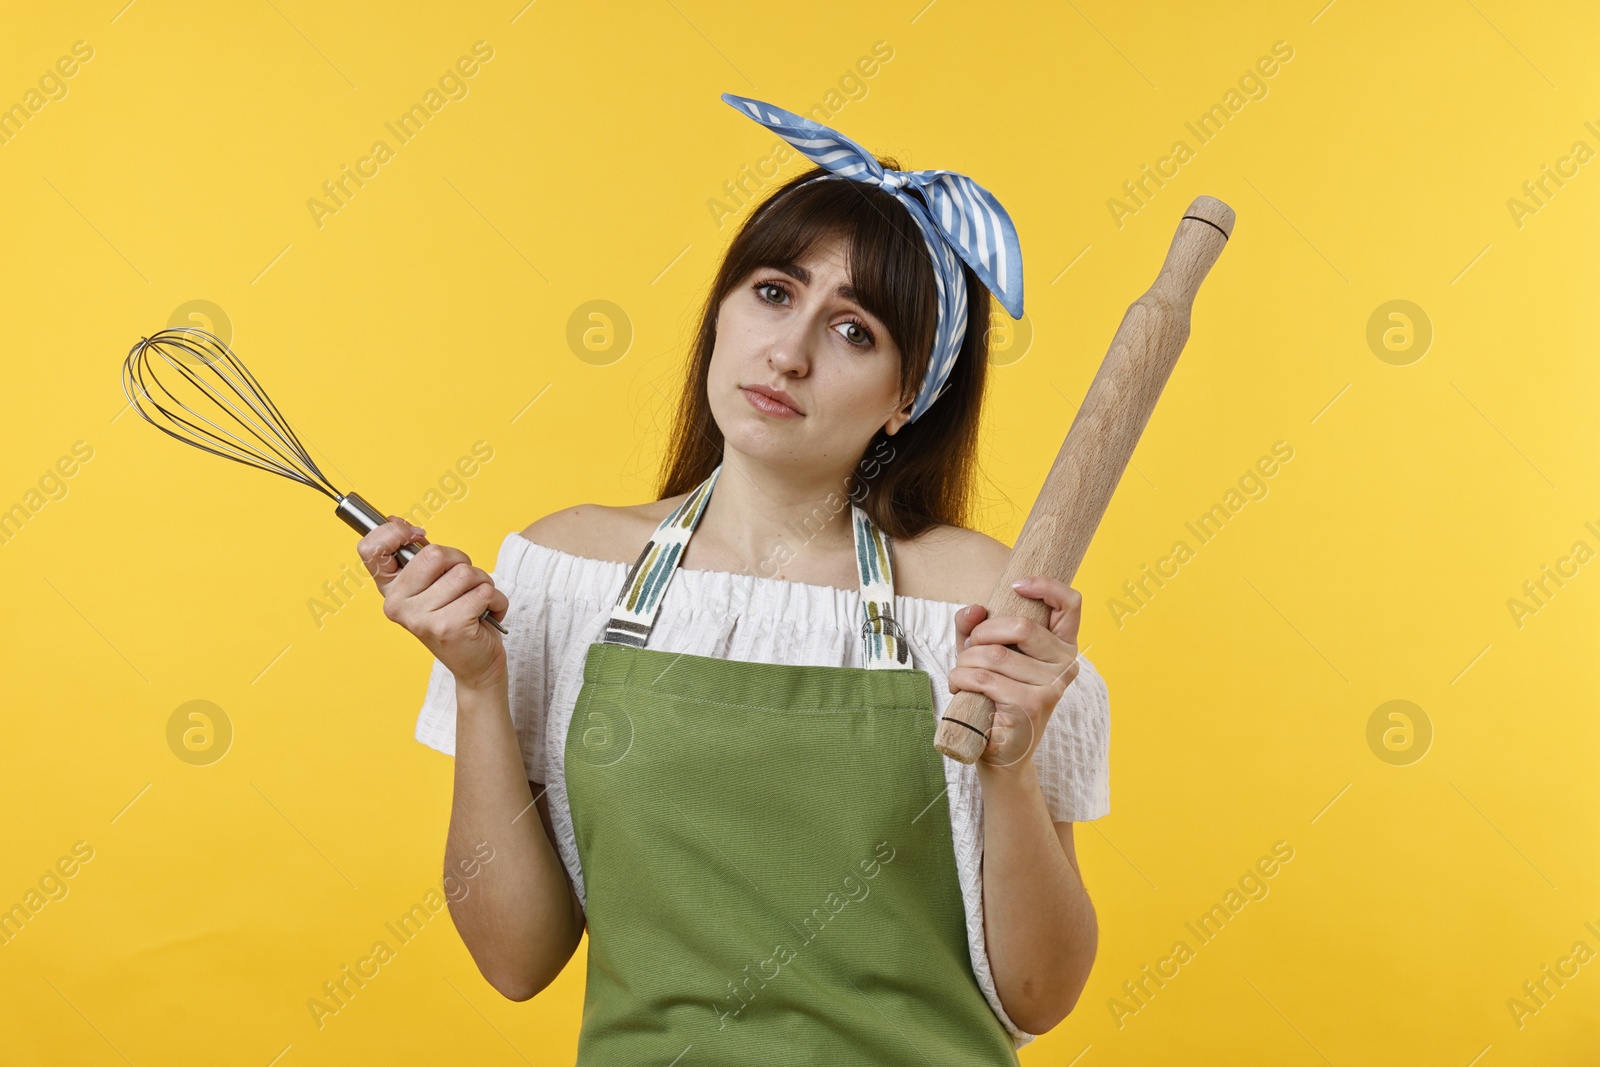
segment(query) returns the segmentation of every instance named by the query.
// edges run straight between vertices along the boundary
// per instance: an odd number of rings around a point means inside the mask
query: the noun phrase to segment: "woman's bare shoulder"
[[[576,556],[622,563],[631,565],[660,522],[682,499],[682,495],[662,500],[633,505],[615,506],[588,503],[575,505],[544,516],[521,531],[521,536],[536,544]]]
[[[1012,548],[995,538],[978,531],[950,525],[938,525],[909,540],[895,541],[893,548],[896,591],[899,595],[957,603],[983,603],[987,601],[1007,562]]]

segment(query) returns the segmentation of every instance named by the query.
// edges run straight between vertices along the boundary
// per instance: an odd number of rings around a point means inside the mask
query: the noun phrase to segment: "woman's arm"
[[[1098,947],[1097,917],[1077,867],[1070,822],[1051,822],[1031,755],[1010,767],[977,764],[982,793],[984,854],[982,865],[985,935],[997,991],[1008,1016],[1025,1032],[1039,1035],[1053,1028],[1072,1011],[1089,976]]]
[[[1019,594],[1049,604],[1048,626],[1016,616],[990,618],[983,604],[970,605],[956,615],[958,659],[948,678],[951,691],[978,691],[995,703],[988,744],[976,764],[983,801],[983,877],[985,932],[998,995],[1012,1021],[1029,1034],[1046,1033],[1070,1013],[1087,981],[1097,951],[1098,929],[1095,913],[1078,871],[1070,822],[1053,823],[1043,795],[1033,755],[1060,700],[1077,675],[1081,595],[1059,580],[1034,576],[1013,584]]]
[[[535,804],[509,709],[509,669],[501,637],[480,619],[487,609],[504,617],[511,600],[460,549],[428,542],[422,529],[395,515],[366,534],[356,548],[384,598],[384,615],[416,636],[451,673],[455,683],[457,709],[454,794],[444,860],[446,898],[454,923],[483,975],[502,994],[517,1001],[531,998],[558,975],[581,939],[585,919],[546,828],[548,812],[541,806],[538,821],[529,814]],[[402,570],[396,556],[407,542],[423,546]]]
[[[503,675],[483,688],[456,687],[457,714],[454,792],[445,856],[445,874],[466,869],[474,857],[481,861],[484,842],[492,849],[493,862],[479,864],[464,896],[449,903],[452,919],[482,974],[503,996],[520,1001],[530,999],[558,976],[580,943],[586,921],[548,830],[548,808],[540,786],[536,817],[533,784],[527,779],[510,715],[507,678]]]

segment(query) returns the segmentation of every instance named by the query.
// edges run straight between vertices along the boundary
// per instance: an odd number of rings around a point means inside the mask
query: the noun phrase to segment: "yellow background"
[[[1506,1002],[1600,928],[1594,660],[1600,565],[1591,561],[1518,627],[1506,603],[1581,540],[1600,548],[1600,484],[1593,466],[1595,251],[1600,176],[1590,161],[1520,226],[1506,202],[1600,127],[1592,7],[1511,3],[1135,5],[637,3],[633,5],[197,3],[109,1],[12,9],[0,38],[0,106],[17,101],[80,39],[94,54],[0,151],[0,288],[7,311],[0,508],[19,504],[80,440],[94,453],[0,550],[8,721],[0,767],[0,907],[20,900],[80,840],[95,854],[0,953],[0,1059],[27,1064],[571,1063],[586,950],[534,1001],[506,1002],[482,980],[443,911],[319,1031],[305,1003],[439,882],[452,762],[411,739],[431,657],[383,615],[370,583],[318,627],[306,603],[358,562],[353,536],[310,491],[178,445],[125,410],[118,369],[128,347],[194,299],[222,308],[240,354],[336,480],[389,512],[410,509],[481,439],[494,454],[426,527],[490,567],[504,534],[564,505],[647,499],[694,314],[727,239],[707,203],[775,140],[717,98],[725,90],[808,111],[882,40],[894,51],[831,124],[903,166],[955,168],[997,193],[1023,237],[1031,346],[998,369],[986,423],[984,530],[1012,542],[1126,306],[1151,283],[1185,205],[1204,192],[1235,207],[1238,229],[1197,300],[1191,338],[1075,584],[1087,597],[1081,642],[1110,683],[1113,814],[1076,834],[1102,931],[1099,958],[1077,1010],[1021,1057],[1034,1064],[1579,1064],[1600,1046],[1600,964],[1592,960],[1519,1026]],[[1281,439],[1295,457],[1135,615],[1117,625],[1107,604]],[[320,229],[306,205],[480,39],[494,57]],[[167,720],[191,699],[220,706],[235,732],[224,759],[193,767],[168,748]],[[1435,335],[1421,359],[1393,366],[1366,342],[1372,312],[1397,298],[1421,307]],[[1411,700],[1432,725],[1431,749],[1409,766],[1381,761],[1366,736],[1375,708]],[[599,298],[623,308],[634,335],[622,358],[581,360],[566,340],[573,310]],[[1185,931],[1279,840],[1295,854],[1210,945]],[[1281,40],[1294,52],[1207,145],[1186,130]],[[1119,229],[1107,203],[1182,138],[1195,155]],[[1120,1026],[1108,1002],[1182,938],[1196,957]]]

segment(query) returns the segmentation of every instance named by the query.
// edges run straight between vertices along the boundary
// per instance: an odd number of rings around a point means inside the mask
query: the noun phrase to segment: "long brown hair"
[[[800,261],[817,242],[836,233],[847,242],[846,267],[862,307],[883,322],[901,352],[901,406],[915,396],[930,363],[937,315],[936,276],[921,233],[905,207],[890,192],[849,178],[803,183],[824,172],[814,167],[789,180],[764,201],[743,224],[727,250],[703,308],[687,367],[685,383],[659,479],[659,499],[687,492],[704,480],[722,459],[724,440],[710,410],[706,383],[715,342],[715,320],[722,301],[752,270]],[[966,336],[943,393],[927,411],[891,436],[880,428],[865,449],[853,483],[843,489],[891,538],[911,539],[937,524],[963,526],[973,505],[979,421],[986,382],[990,293],[972,270],[963,264],[969,310]],[[892,158],[878,157],[885,168],[900,169]]]

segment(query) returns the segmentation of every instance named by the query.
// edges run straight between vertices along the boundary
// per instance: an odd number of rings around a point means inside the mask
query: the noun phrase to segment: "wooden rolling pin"
[[[1009,583],[1030,574],[1054,577],[1070,585],[1189,334],[1192,304],[1199,288],[1231,235],[1236,213],[1222,201],[1201,195],[1185,210],[1159,274],[1147,292],[1129,306],[1024,525],[1003,572],[987,603],[988,617],[1022,616],[1047,626],[1050,609],[1044,602],[1020,596]],[[964,763],[974,763],[986,747],[994,710],[992,700],[980,693],[964,690],[955,694],[938,726],[934,745],[941,753]]]

